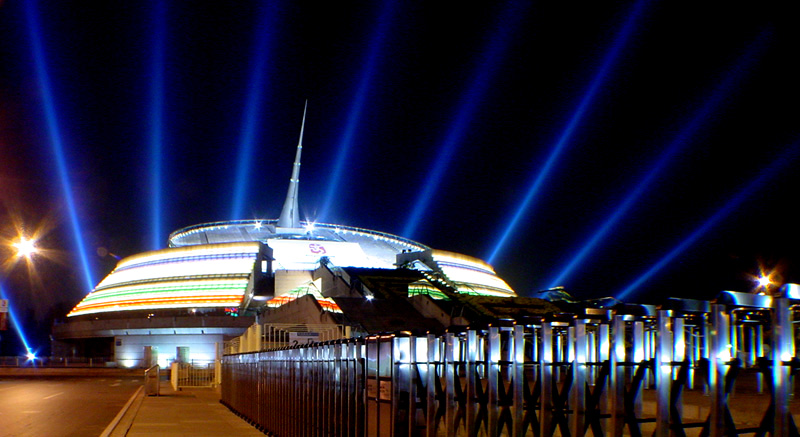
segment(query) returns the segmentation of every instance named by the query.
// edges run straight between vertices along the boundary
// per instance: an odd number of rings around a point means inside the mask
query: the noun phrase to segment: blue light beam
[[[739,83],[744,75],[755,62],[758,54],[762,52],[766,39],[770,32],[764,31],[749,47],[733,67],[726,70],[728,72],[723,79],[715,88],[707,100],[694,113],[691,119],[678,133],[648,171],[644,177],[640,179],[624,199],[584,244],[574,257],[570,261],[550,283],[552,287],[564,284],[571,274],[586,258],[607,235],[619,221],[637,202],[653,182],[682,150],[691,143],[692,137],[703,127],[707,126],[706,120],[710,118],[728,95],[730,90],[735,88]]]
[[[166,27],[166,5],[164,1],[156,1],[154,15],[153,38],[152,44],[151,83],[150,95],[151,99],[150,128],[150,172],[151,184],[150,191],[151,205],[150,210],[151,234],[152,238],[150,244],[151,250],[156,250],[162,247],[163,229],[163,204],[162,196],[163,182],[163,141],[164,71],[164,51]]]
[[[326,221],[331,208],[338,196],[343,171],[353,143],[353,138],[360,123],[363,110],[379,58],[379,51],[383,46],[391,24],[390,20],[392,16],[396,1],[386,1],[383,5],[375,28],[372,35],[358,87],[348,114],[348,121],[345,129],[339,141],[339,145],[332,172],[327,188],[324,202],[317,220],[322,222]]]
[[[11,301],[6,294],[4,288],[0,284],[0,299],[8,300],[8,316],[11,322],[12,327],[16,332],[22,344],[25,349],[25,353],[27,354],[34,353],[30,347],[27,339],[23,331],[21,324],[19,323],[14,311],[14,306]]]
[[[519,9],[523,6],[511,1],[505,8],[496,24],[494,33],[487,46],[483,52],[468,88],[461,98],[455,118],[439,148],[439,152],[418,195],[417,200],[400,235],[413,240],[421,222],[422,216],[428,209],[435,193],[441,183],[447,169],[464,137],[481,101],[489,88],[493,74],[501,62],[510,40],[525,13]]]
[[[252,156],[258,128],[258,118],[260,114],[265,84],[265,70],[272,46],[272,32],[276,26],[275,19],[277,15],[275,2],[267,2],[263,7],[258,26],[256,40],[251,57],[253,60],[246,102],[241,127],[232,203],[231,208],[231,219],[241,219],[249,187],[251,162],[256,160]]]
[[[76,209],[69,176],[67,170],[68,166],[63,146],[53,97],[43,48],[41,40],[41,28],[38,18],[35,0],[25,2],[26,8],[26,17],[34,57],[36,73],[40,90],[42,96],[46,122],[53,155],[55,159],[57,172],[59,177],[63,195],[67,208],[74,242],[82,268],[83,277],[88,290],[92,290],[95,284],[91,273],[83,239],[83,234]]]
[[[560,156],[569,144],[572,135],[579,125],[609,73],[629,39],[642,15],[645,6],[649,0],[640,0],[635,4],[604,58],[600,68],[590,84],[550,153],[544,164],[531,183],[522,201],[512,217],[507,223],[499,239],[486,259],[490,265],[502,254],[509,239],[519,224],[521,220],[528,212],[541,187],[555,166]]]
[[[794,143],[779,158],[774,160],[768,168],[764,170],[753,180],[743,188],[709,218],[699,226],[681,242],[632,282],[617,294],[616,298],[621,300],[635,291],[682,253],[694,244],[719,222],[724,219],[738,208],[757,191],[761,189],[773,178],[788,167],[800,154],[800,143]]]

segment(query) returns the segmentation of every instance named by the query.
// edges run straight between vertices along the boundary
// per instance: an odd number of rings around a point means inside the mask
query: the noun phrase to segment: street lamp
[[[17,251],[15,255],[2,263],[3,272],[8,269],[10,271],[22,257],[26,260],[28,272],[34,277],[34,267],[33,256],[43,252],[36,245],[36,237],[30,239],[20,234],[18,240],[9,245]],[[26,352],[26,357],[30,362],[36,359],[35,351],[31,349],[19,323],[11,310],[10,305],[5,295],[2,285],[0,283],[0,300],[4,300],[3,306],[6,311],[3,315],[3,319],[10,319],[11,324],[16,331]],[[5,279],[0,275],[0,280]]]
[[[18,242],[11,244],[16,248],[17,252],[17,257],[24,257],[29,260],[35,254],[39,252],[36,246],[36,241],[32,239],[28,239],[21,235]]]

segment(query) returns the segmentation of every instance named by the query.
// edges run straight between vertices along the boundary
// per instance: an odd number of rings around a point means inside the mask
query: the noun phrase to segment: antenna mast
[[[298,208],[299,176],[301,163],[302,143],[307,106],[307,101],[306,99],[304,110],[299,139],[286,199],[282,211],[278,220],[277,226],[284,228],[301,228],[300,224]]]

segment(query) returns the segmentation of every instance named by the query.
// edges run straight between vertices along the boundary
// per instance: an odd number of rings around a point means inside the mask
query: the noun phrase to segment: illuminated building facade
[[[167,248],[126,257],[68,314],[68,322],[54,326],[54,354],[84,355],[93,353],[82,349],[81,343],[88,339],[108,345],[101,349],[122,365],[143,365],[146,345],[157,349],[158,363],[163,364],[175,359],[177,347],[189,347],[189,359],[212,360],[217,352],[214,345],[240,334],[264,312],[307,295],[313,296],[325,312],[342,313],[319,274],[319,269],[363,268],[390,271],[400,268],[419,272],[417,280],[408,283],[406,296],[427,295],[433,299],[446,299],[449,293],[510,297],[516,294],[494,271],[491,266],[476,258],[430,248],[420,243],[390,234],[348,226],[302,222],[297,217],[297,192],[301,146],[299,145],[285,206],[278,220],[242,220],[200,224],[177,230],[170,235]]]

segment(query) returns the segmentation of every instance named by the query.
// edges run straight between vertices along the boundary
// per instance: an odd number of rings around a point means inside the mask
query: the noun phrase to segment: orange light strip
[[[123,310],[155,309],[170,308],[203,307],[224,307],[237,306],[241,303],[242,295],[228,295],[211,297],[205,296],[185,296],[178,298],[173,297],[153,298],[138,300],[126,300],[86,305],[69,313],[68,316],[74,316],[84,314]]]

